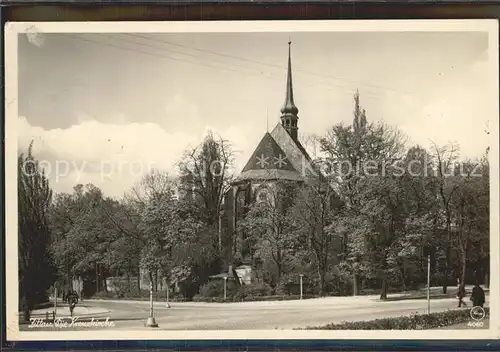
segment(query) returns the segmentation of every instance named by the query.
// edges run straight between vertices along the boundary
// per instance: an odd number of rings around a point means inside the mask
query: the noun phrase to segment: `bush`
[[[245,292],[246,296],[258,296],[256,297],[264,296],[268,296],[273,294],[273,290],[271,286],[267,284],[263,283],[259,283],[255,284],[243,286],[240,288]]]
[[[204,297],[218,297],[222,295],[223,295],[224,289],[224,284],[223,280],[211,280],[201,286],[199,290],[199,295],[200,295]]]
[[[277,295],[300,295],[300,279],[299,275],[295,274],[287,274],[282,276],[278,282],[277,282],[275,291]],[[315,276],[313,275],[308,275],[303,277],[303,294],[312,294],[315,289],[315,283],[313,279],[310,278]]]
[[[135,300],[148,301],[150,298],[150,294],[149,290],[141,290],[140,292],[136,290],[132,291],[126,292],[120,295],[115,292],[107,291],[109,292],[99,292],[94,295],[89,299],[115,300],[119,299],[128,300]],[[157,291],[153,293],[153,301],[166,301],[166,291]],[[173,293],[172,292],[168,299],[173,302],[183,302],[188,300],[181,295]]]
[[[420,330],[437,328],[461,323],[470,320],[470,309],[465,309],[463,310],[452,310],[441,312],[421,315],[417,314],[409,316],[403,316],[399,317],[378,319],[369,321],[349,322],[345,322],[338,324],[334,323],[318,327],[308,327],[305,329],[324,330]],[[486,316],[489,316],[489,308],[485,308]]]
[[[223,298],[224,294],[224,280],[211,280],[201,286],[200,286],[198,295],[204,297],[219,297]],[[235,281],[228,280],[226,284],[226,294],[228,297],[233,295],[239,291],[240,287],[236,285]]]
[[[240,302],[263,301],[272,301],[295,300],[299,300],[301,296],[297,295],[282,295],[260,296],[247,296],[243,297],[238,294],[233,295],[235,296],[228,296],[226,300],[223,299],[223,297],[204,297],[200,295],[196,295],[193,299],[193,301],[200,302],[214,303],[235,302]],[[309,299],[316,298],[319,296],[307,294],[309,295],[303,295],[303,299]]]

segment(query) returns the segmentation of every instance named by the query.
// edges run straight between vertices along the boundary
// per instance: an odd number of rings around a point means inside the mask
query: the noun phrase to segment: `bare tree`
[[[221,227],[221,220],[223,209],[224,196],[229,189],[232,178],[232,168],[234,160],[233,152],[229,142],[220,137],[215,137],[210,131],[202,143],[196,147],[187,150],[178,165],[180,172],[180,185],[184,195],[191,195],[202,209],[208,227],[213,229],[217,234],[219,251],[222,251],[221,244],[222,240]]]

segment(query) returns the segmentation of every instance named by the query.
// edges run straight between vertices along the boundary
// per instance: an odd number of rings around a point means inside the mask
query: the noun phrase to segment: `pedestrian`
[[[480,286],[478,282],[477,281],[472,291],[472,293],[470,299],[473,303],[473,306],[476,307],[476,306],[483,307],[485,302],[485,295],[484,291]]]
[[[73,317],[73,312],[76,305],[78,301],[78,299],[77,295],[73,292],[70,291],[69,295],[68,293],[68,301],[70,312],[71,317]]]
[[[465,308],[468,305],[462,300],[465,298],[466,294],[465,286],[462,284],[460,284],[458,290],[457,295],[458,301],[458,305],[459,309],[462,305],[463,304]]]

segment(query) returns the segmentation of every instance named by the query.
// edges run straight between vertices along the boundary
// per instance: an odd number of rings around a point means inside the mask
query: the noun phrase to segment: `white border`
[[[491,258],[490,298],[499,297],[499,257],[500,248],[498,218],[499,210],[499,154],[498,145],[499,122],[498,99],[499,95],[498,74],[498,22],[494,20],[433,20],[363,21],[227,21],[205,22],[16,22],[10,22],[5,25],[5,66],[6,100],[5,141],[6,243],[6,309],[7,339],[11,341],[22,340],[163,340],[189,340],[210,339],[214,340],[237,339],[486,339],[499,338],[500,326],[499,299],[491,299],[490,330],[478,330],[386,331],[352,331],[275,330],[159,331],[128,331],[122,330],[110,331],[61,331],[49,332],[19,331],[17,314],[18,300],[18,291],[17,208],[17,140],[16,125],[18,116],[17,97],[18,84],[17,69],[17,37],[19,33],[35,32],[56,33],[112,33],[125,32],[159,33],[204,32],[363,32],[371,31],[382,32],[470,32],[483,31],[489,33],[489,63],[495,80],[490,88],[491,100],[495,105],[496,116],[490,116],[490,136],[491,140],[490,161],[491,168],[490,189],[491,214],[490,227],[491,234],[490,238]]]

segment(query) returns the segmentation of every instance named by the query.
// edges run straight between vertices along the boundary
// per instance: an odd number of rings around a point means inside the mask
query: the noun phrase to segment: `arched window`
[[[257,195],[257,202],[266,202],[268,198],[267,194],[265,190],[261,190]]]

